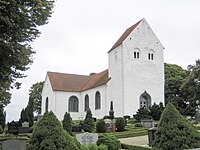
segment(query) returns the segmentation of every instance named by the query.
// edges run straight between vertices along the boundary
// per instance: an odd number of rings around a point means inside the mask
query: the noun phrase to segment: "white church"
[[[46,111],[52,111],[55,113],[59,120],[62,120],[65,112],[69,112],[74,121],[84,119],[87,109],[90,108],[94,117],[99,118],[103,118],[104,116],[109,114],[110,102],[113,101],[113,106],[116,117],[121,117],[126,115],[133,116],[140,107],[150,107],[154,102],[157,103],[164,102],[164,67],[163,46],[144,18],[127,29],[108,52],[108,69],[96,74],[89,75],[82,75],[53,72],[47,72],[47,73],[42,93],[42,114]]]

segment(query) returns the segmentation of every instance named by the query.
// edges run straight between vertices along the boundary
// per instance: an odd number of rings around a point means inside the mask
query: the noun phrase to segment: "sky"
[[[195,64],[195,60],[200,59],[200,52],[199,48],[200,36],[200,1],[198,0],[143,0],[57,0],[55,4],[54,11],[51,18],[49,18],[49,23],[39,28],[41,35],[31,44],[36,53],[33,57],[34,61],[29,70],[25,72],[27,77],[19,80],[17,80],[23,84],[19,90],[15,89],[11,91],[12,93],[11,103],[5,108],[7,114],[6,121],[19,120],[21,110],[26,107],[28,100],[28,94],[31,86],[35,83],[45,80],[46,72],[50,71],[75,74],[88,75],[92,72],[100,72],[108,68],[108,55],[107,53],[112,46],[122,34],[125,30],[144,17],[165,48],[164,51],[164,59],[166,63],[176,64],[186,69],[188,65]]]

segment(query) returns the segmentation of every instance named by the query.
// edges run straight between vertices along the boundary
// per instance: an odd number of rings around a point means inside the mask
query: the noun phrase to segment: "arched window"
[[[45,106],[45,112],[49,111],[48,110],[49,105],[48,107],[49,103],[48,97],[46,97]]]
[[[154,60],[154,52],[151,48],[151,50],[149,50],[148,56],[148,60]]]
[[[151,97],[146,91],[140,95],[140,108],[145,107],[145,108],[149,108],[151,105]]]
[[[101,99],[100,92],[98,90],[95,95],[95,109],[100,109],[101,107]]]
[[[140,57],[140,52],[139,48],[135,48],[133,54],[133,58],[135,59],[139,59]]]
[[[83,110],[87,111],[89,108],[89,96],[87,94],[85,97],[85,109]]]
[[[79,110],[78,111],[79,106],[79,102],[77,97],[75,96],[71,96],[69,99],[68,107],[68,111],[71,112],[78,112]]]

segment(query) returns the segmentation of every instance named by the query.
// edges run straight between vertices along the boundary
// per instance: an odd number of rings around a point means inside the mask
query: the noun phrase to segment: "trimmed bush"
[[[101,119],[101,120],[98,121],[96,125],[96,132],[99,133],[105,133],[106,131],[106,125],[105,121]]]
[[[72,118],[70,117],[70,113],[68,113],[66,112],[64,116],[64,118],[62,122],[64,130],[66,130],[70,135],[72,131]]]
[[[119,145],[121,145],[119,140],[114,136],[110,135],[105,135],[101,137],[100,136],[97,142],[97,145],[103,144],[107,146],[108,150],[119,150],[121,146]]]
[[[59,149],[68,150],[79,150],[80,145],[78,145],[76,141],[64,130],[61,124],[54,114],[52,113],[54,112],[46,112],[43,116],[37,123],[34,129],[31,137],[29,141],[29,143],[27,147],[28,150],[37,150],[41,149],[48,150],[55,150]]]
[[[88,109],[86,113],[86,116],[84,121],[83,128],[85,132],[90,132],[90,133],[94,131],[94,125],[95,127],[94,123],[94,119],[92,118],[92,114],[90,109]]]
[[[120,117],[116,119],[116,127],[118,132],[124,131],[125,127],[125,122],[124,118]]]
[[[180,149],[184,149],[199,148],[200,146],[200,133],[182,116],[174,106],[172,103],[168,102],[167,106],[166,107],[161,116],[160,122],[158,125],[156,133],[155,139],[152,145],[155,149],[156,148],[164,150],[175,149],[179,150]]]

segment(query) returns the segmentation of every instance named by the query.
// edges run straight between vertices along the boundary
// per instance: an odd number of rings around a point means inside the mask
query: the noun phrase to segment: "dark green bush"
[[[54,114],[52,113],[54,112],[46,112],[43,116],[37,123],[34,129],[31,137],[29,141],[29,143],[27,147],[28,150],[37,150],[41,149],[46,150],[55,150],[59,149],[68,150],[79,150],[80,145],[78,145],[76,141],[64,130],[61,124]]]
[[[172,103],[168,102],[167,106],[166,107],[161,116],[161,118],[157,128],[155,139],[152,146],[159,149],[166,150],[172,149],[174,150],[185,149],[198,148],[200,147],[200,133],[182,116],[174,106]]]
[[[68,113],[66,112],[64,116],[64,118],[62,122],[64,130],[66,130],[70,135],[72,131],[72,118],[70,117],[70,113]]]
[[[124,131],[125,127],[125,122],[124,118],[120,117],[118,118],[116,118],[116,127],[118,132]]]
[[[101,119],[100,121],[99,119],[96,125],[96,132],[99,133],[105,133],[106,131],[106,125],[105,121]]]
[[[150,116],[150,112],[147,108],[143,107],[141,109],[140,107],[134,116],[133,114],[134,119],[137,119],[135,120],[140,121],[142,119],[150,119],[151,117]]]
[[[121,146],[119,145],[121,145],[119,140],[114,136],[110,135],[106,135],[99,137],[99,138],[97,142],[97,145],[103,144],[107,146],[108,150],[119,150]]]
[[[85,132],[93,132],[94,130],[94,119],[92,118],[92,114],[90,109],[88,109],[86,113],[86,116],[84,121],[83,128]]]

